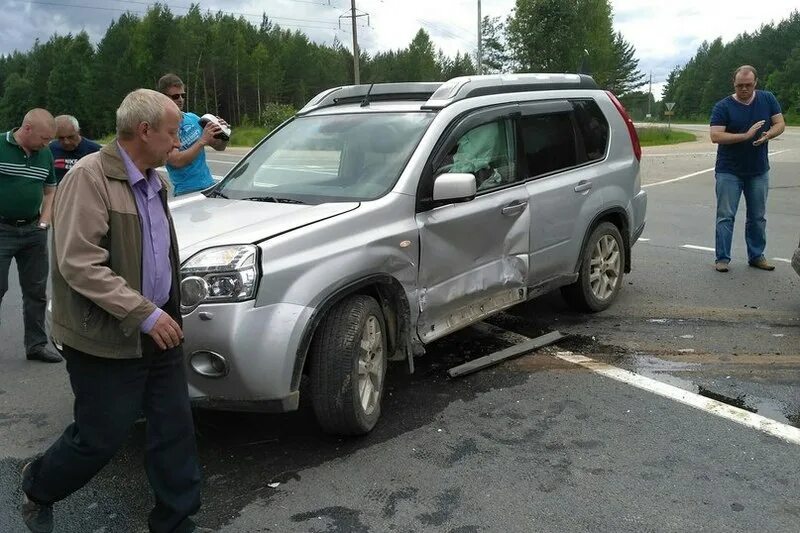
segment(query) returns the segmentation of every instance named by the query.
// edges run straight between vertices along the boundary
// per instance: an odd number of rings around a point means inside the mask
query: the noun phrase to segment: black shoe
[[[52,505],[48,504],[40,504],[33,501],[23,492],[24,497],[21,507],[21,511],[24,522],[30,531],[34,533],[51,533],[54,527]],[[30,467],[31,463],[27,463],[23,469],[23,479],[27,471]]]
[[[41,345],[33,348],[26,356],[28,360],[36,360],[49,363],[56,363],[60,362],[64,359],[58,354],[49,349],[46,345]]]

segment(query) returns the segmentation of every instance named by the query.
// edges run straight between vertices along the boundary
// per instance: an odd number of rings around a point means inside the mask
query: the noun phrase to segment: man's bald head
[[[70,152],[76,149],[81,141],[79,121],[74,116],[68,115],[60,115],[55,117],[56,131],[56,137],[64,151]]]
[[[20,146],[29,151],[38,151],[48,145],[55,135],[56,129],[55,121],[51,113],[44,109],[36,108],[27,112],[23,119],[22,125],[15,134],[15,137]]]

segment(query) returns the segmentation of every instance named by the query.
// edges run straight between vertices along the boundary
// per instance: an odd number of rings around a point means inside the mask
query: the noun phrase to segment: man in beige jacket
[[[156,500],[148,521],[151,533],[183,533],[196,530],[190,518],[200,508],[200,474],[183,362],[179,290],[179,263],[177,243],[166,200],[166,184],[154,170],[165,163],[169,153],[178,146],[179,110],[167,96],[143,88],[127,95],[117,111],[117,138],[97,153],[81,158],[56,192],[53,223],[52,300],[52,338],[61,345],[75,398],[75,420],[44,455],[23,468],[23,519],[32,532],[50,532],[53,527],[52,505],[86,484],[108,462],[123,443],[133,423],[143,411],[147,421],[146,471]]]

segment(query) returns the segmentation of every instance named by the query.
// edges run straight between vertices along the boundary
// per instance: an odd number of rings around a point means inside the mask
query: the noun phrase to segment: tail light
[[[632,120],[622,104],[611,91],[606,91],[606,93],[622,117],[627,127],[635,156],[638,161],[641,161],[641,147],[635,127]]]

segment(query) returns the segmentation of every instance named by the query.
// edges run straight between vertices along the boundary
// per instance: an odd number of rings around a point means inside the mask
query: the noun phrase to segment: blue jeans
[[[716,223],[716,261],[730,262],[731,248],[735,217],[742,193],[744,193],[746,208],[745,238],[749,263],[763,257],[766,244],[766,220],[765,216],[767,200],[769,175],[765,173],[761,175],[742,178],[729,173],[716,173],[716,196],[717,200]]]

